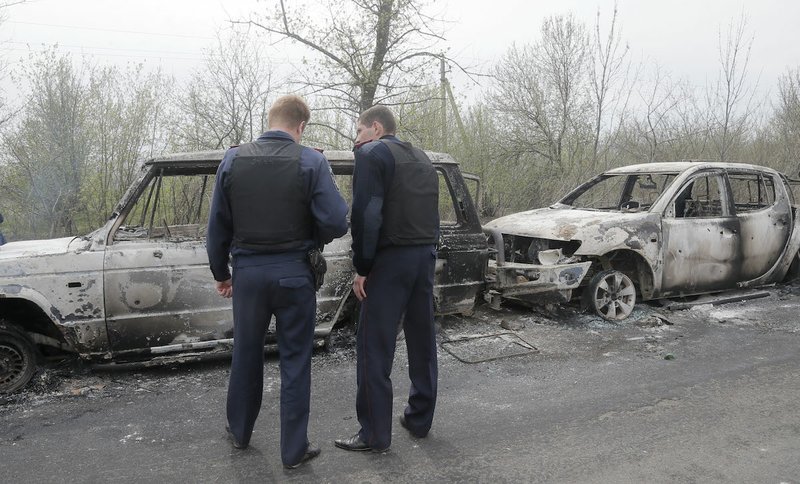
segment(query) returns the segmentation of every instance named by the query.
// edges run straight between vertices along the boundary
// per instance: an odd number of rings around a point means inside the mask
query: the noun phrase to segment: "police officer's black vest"
[[[281,252],[305,248],[303,242],[313,238],[313,221],[300,170],[300,158],[303,146],[287,140],[270,140],[264,143],[248,143],[240,146],[232,162],[228,180],[224,188],[231,207],[233,222],[233,246],[261,252]]]
[[[424,152],[408,143],[403,143],[381,140],[390,150],[395,160],[395,168],[392,183],[384,199],[383,218],[381,229],[381,238],[394,245],[412,245],[433,244],[437,242],[439,224],[438,201],[439,183],[437,173],[430,160]]]

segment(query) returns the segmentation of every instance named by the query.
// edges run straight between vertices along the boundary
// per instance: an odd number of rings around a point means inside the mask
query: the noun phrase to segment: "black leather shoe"
[[[225,429],[227,434],[228,439],[232,444],[234,448],[239,449],[246,449],[248,446],[248,444],[242,444],[238,442],[228,426],[226,425]]]
[[[313,459],[321,454],[321,449],[313,446],[309,444],[305,453],[299,462],[295,464],[291,465],[284,464],[285,469],[295,469],[299,467],[303,464]]]
[[[338,439],[334,441],[335,446],[342,449],[350,451],[369,451],[379,453],[387,451],[389,447],[382,449],[377,449],[370,446],[361,439],[358,433],[347,439]]]
[[[398,419],[401,426],[407,430],[411,435],[417,438],[422,438],[426,437],[427,433],[423,434],[420,434],[411,428],[406,420],[404,415],[400,415]]]

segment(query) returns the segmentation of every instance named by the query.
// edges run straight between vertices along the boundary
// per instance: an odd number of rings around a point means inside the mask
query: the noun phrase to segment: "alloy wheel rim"
[[[596,308],[605,319],[620,320],[626,318],[633,310],[635,302],[635,289],[631,280],[623,274],[618,272],[610,274],[602,279],[598,285],[594,295]]]

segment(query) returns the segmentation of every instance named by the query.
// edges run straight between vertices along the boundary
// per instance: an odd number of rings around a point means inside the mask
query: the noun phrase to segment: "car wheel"
[[[636,300],[636,291],[633,282],[627,275],[615,270],[606,270],[595,275],[591,280],[585,294],[588,306],[594,310],[597,314],[607,320],[622,320],[628,317],[633,310]]]
[[[36,369],[36,347],[26,334],[14,326],[0,321],[0,393],[11,393],[25,386],[32,378]]]

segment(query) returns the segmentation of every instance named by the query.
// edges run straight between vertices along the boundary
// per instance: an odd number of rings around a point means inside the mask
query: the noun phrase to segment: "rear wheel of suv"
[[[14,325],[0,321],[0,393],[11,393],[25,386],[32,378],[36,369],[36,348],[34,344],[26,334]]]
[[[600,316],[607,320],[622,320],[628,317],[633,310],[636,300],[636,292],[635,287],[631,279],[623,273],[615,270],[607,270],[594,275],[584,293],[588,307],[592,309]]]

